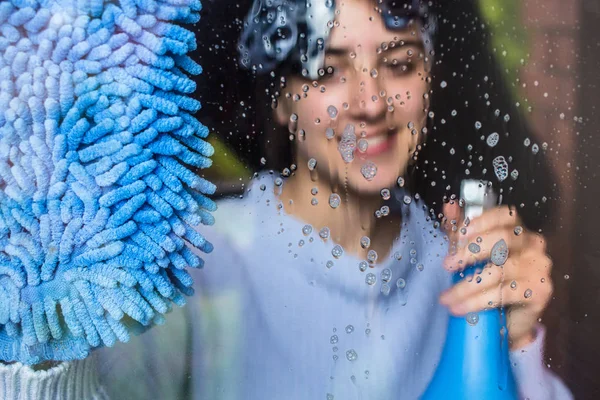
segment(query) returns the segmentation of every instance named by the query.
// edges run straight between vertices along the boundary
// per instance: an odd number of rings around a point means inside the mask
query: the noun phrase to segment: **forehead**
[[[418,23],[413,23],[404,29],[395,30],[391,30],[386,27],[380,12],[377,8],[375,1],[367,0],[345,0],[337,2],[335,16],[336,23],[330,34],[328,41],[328,46],[337,48],[340,47],[360,47],[366,49],[375,49],[380,46],[383,42],[398,41],[409,41],[420,40],[421,36],[418,27]]]

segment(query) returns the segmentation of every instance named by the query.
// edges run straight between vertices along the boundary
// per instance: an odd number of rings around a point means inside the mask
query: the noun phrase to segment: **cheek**
[[[307,98],[302,99],[292,105],[292,112],[298,116],[298,130],[304,130],[304,139],[298,137],[296,146],[299,154],[308,158],[312,157],[317,158],[336,150],[337,139],[328,139],[326,132],[329,127],[337,134],[344,118],[343,103],[346,102],[343,91],[335,90],[328,90],[324,93],[319,93],[319,88],[310,87]],[[335,107],[336,117],[332,118],[329,113],[334,111],[330,109],[331,106]]]

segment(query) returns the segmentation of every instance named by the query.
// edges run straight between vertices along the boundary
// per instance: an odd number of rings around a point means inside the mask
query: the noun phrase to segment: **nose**
[[[378,71],[374,68],[365,67],[356,73],[357,78],[352,82],[353,86],[352,91],[354,100],[351,105],[351,110],[353,117],[359,120],[367,122],[375,122],[384,118],[387,110],[387,106],[383,98],[381,98],[380,93],[384,88],[382,79]]]

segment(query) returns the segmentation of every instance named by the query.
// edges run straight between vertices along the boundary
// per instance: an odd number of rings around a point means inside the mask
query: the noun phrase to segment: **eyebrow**
[[[388,47],[388,51],[392,51],[408,47],[417,47],[423,50],[424,46],[423,41],[419,40],[410,38],[405,40],[389,41],[396,43],[395,47]],[[326,56],[344,56],[355,50],[347,47],[327,47],[325,51]],[[400,42],[404,42],[401,46]]]

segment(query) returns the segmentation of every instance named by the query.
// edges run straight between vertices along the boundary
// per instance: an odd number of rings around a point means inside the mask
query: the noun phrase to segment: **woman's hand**
[[[466,228],[460,219],[461,211],[457,204],[447,204],[444,209],[448,222],[445,226],[451,241],[451,254],[444,260],[444,267],[450,271],[457,271],[481,261],[489,260],[493,246],[504,239],[508,250],[508,257],[503,265],[499,266],[489,261],[480,275],[476,275],[471,279],[465,279],[443,293],[440,298],[440,302],[448,307],[451,313],[458,316],[492,307],[507,306],[509,339],[513,350],[522,347],[535,340],[535,325],[550,300],[553,289],[551,278],[552,261],[546,252],[546,242],[542,235],[524,229],[517,213],[505,206],[489,210],[472,220]],[[480,248],[479,252],[473,252],[477,247],[468,249],[470,243],[476,243]]]

